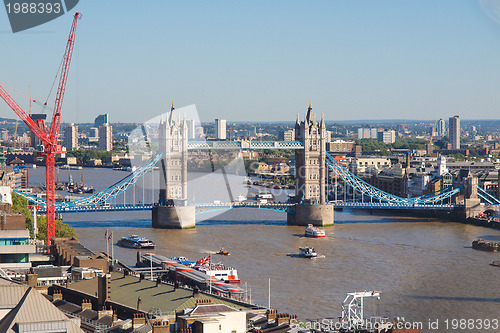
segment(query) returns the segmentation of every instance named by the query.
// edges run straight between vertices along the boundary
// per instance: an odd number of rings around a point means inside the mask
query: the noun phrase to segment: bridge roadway
[[[424,210],[428,209],[439,210],[459,210],[464,208],[464,205],[448,204],[429,204],[377,203],[355,202],[345,202],[339,201],[337,202],[331,202],[335,208],[368,209],[386,209],[409,210]],[[234,202],[232,203],[201,203],[196,205],[196,213],[199,214],[236,208],[249,208],[270,210],[294,214],[295,205],[290,203],[261,203],[253,202],[249,203],[241,202]],[[56,213],[74,213],[97,212],[128,211],[139,211],[150,210],[156,205],[152,204],[131,204],[127,205],[92,205],[70,206],[66,207],[60,206],[56,206]],[[45,214],[45,206],[38,206],[37,211],[38,214]]]
[[[288,142],[284,141],[188,141],[188,150],[206,150],[210,149],[221,150],[225,149],[228,150],[237,150],[241,149],[245,150],[252,149],[304,149],[302,142],[296,141],[292,141]]]

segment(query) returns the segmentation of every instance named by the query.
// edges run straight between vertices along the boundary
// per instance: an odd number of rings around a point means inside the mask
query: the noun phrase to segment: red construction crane
[[[81,13],[75,13],[64,55],[59,82],[50,130],[48,131],[43,121],[34,122],[31,118],[7,92],[0,84],[0,96],[40,140],[44,148],[38,154],[45,156],[46,162],[46,199],[47,221],[47,244],[50,244],[51,239],[55,237],[55,155],[63,153],[61,145],[58,145],[58,137],[60,129],[61,119],[61,109],[65,91],[67,79],[75,41],[75,35],[77,19],[81,18]]]

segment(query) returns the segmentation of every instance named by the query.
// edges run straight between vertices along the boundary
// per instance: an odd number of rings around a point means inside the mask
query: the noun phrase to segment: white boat
[[[153,241],[137,235],[132,235],[130,236],[126,236],[121,238],[117,243],[117,245],[124,247],[130,248],[141,249],[153,249],[155,246],[155,242]]]
[[[303,257],[309,258],[313,258],[317,257],[317,253],[315,252],[314,248],[305,246],[303,247],[299,247],[299,255]]]
[[[227,283],[240,283],[238,276],[237,270],[231,267],[226,266],[221,263],[212,263],[209,255],[197,262],[194,268],[216,279],[223,281]]]
[[[83,168],[82,166],[70,165],[66,165],[68,164],[64,165],[63,165],[59,167],[60,169],[65,170],[82,170]]]
[[[201,266],[197,269],[212,277],[219,280],[223,281],[227,283],[240,283],[236,269],[219,264],[213,264],[208,266]]]
[[[309,225],[305,228],[305,236],[307,237],[318,238],[322,238],[326,237],[325,231],[322,229],[315,227],[311,224],[307,224]]]
[[[189,267],[195,267],[193,266],[197,263],[196,262],[189,259],[185,257],[179,256],[181,257],[173,257],[167,258],[176,261],[179,263]]]
[[[266,199],[270,200],[274,199],[274,197],[272,193],[268,191],[259,191],[256,197],[258,199]]]
[[[246,200],[247,199],[246,197],[242,195],[238,195],[234,201],[237,202],[242,202]]]

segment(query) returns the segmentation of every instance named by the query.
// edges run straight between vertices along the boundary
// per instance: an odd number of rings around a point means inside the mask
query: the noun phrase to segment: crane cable
[[[47,104],[53,89],[60,74],[61,70],[64,60],[64,56],[63,54],[59,67],[57,71],[50,89],[47,97],[44,104],[43,103],[43,107],[42,112],[47,106]]]
[[[10,89],[24,97],[30,100],[34,103],[40,106],[44,106],[44,104],[43,103],[38,101],[34,99],[32,99],[28,96],[20,91],[19,91],[5,83],[6,82],[0,81],[0,83],[1,85],[6,87]],[[52,111],[53,111],[53,108],[48,106],[45,106]]]

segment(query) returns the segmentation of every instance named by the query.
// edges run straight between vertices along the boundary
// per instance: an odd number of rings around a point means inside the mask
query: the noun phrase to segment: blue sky
[[[438,119],[457,114],[466,119],[498,119],[500,114],[500,47],[499,0],[399,0],[245,1],[112,1],[82,0],[70,14],[25,32],[12,34],[4,9],[0,9],[0,80],[26,93],[30,84],[34,98],[46,99],[65,47],[74,10],[84,13],[77,27],[77,41],[63,111],[63,122],[91,122],[97,114],[109,113],[111,122],[141,122],[168,110],[173,97],[177,106],[196,104],[202,122],[224,117],[230,121],[293,121],[297,112],[304,113],[311,98],[315,112],[324,113],[327,120],[384,119]],[[13,113],[2,100],[0,104],[0,117],[13,117]],[[20,104],[27,108],[28,100],[14,93]]]

